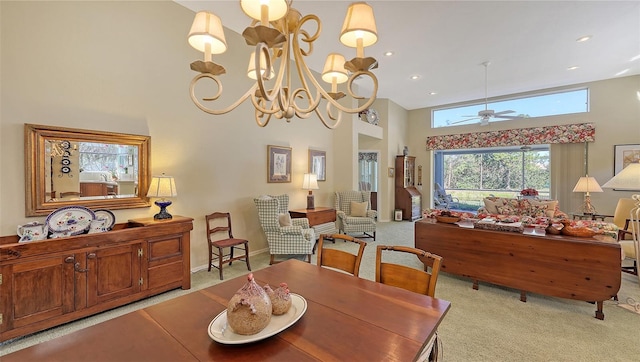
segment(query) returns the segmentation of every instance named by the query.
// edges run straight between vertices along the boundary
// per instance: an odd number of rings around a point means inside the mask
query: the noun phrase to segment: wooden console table
[[[190,289],[190,232],[193,227],[193,218],[175,216],[169,220],[156,221],[151,218],[131,220],[124,224],[116,224],[113,231],[22,243],[18,243],[18,235],[0,237],[0,342],[46,329],[176,288]]]
[[[521,290],[521,300],[526,302],[526,292],[570,299],[597,302],[596,318],[604,320],[603,301],[616,296],[621,284],[621,252],[619,243],[602,242],[591,238],[582,238],[557,235],[535,236],[525,235],[521,233],[464,228],[451,224],[438,223],[422,220],[415,223],[415,247],[439,255],[443,257],[441,271],[472,278],[476,290],[479,280]]]
[[[290,214],[292,218],[307,218],[311,227],[314,229],[316,235],[316,240],[319,239],[320,234],[336,234],[338,231],[335,225],[336,217],[336,213],[335,209],[327,207],[317,207],[313,209],[304,209],[290,210]],[[315,245],[314,250],[315,252]]]

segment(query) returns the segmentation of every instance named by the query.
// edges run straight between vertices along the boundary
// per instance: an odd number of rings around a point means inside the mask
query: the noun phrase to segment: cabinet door
[[[8,269],[12,270],[3,276],[3,284],[7,283],[11,287],[3,289],[11,295],[3,296],[10,301],[9,305],[12,309],[3,314],[3,330],[22,327],[28,325],[59,316],[74,311],[74,254],[69,255],[59,255],[35,261],[15,264]]]
[[[102,303],[106,301],[123,297],[139,292],[141,288],[140,269],[142,253],[142,245],[138,244],[108,247],[102,249],[96,249],[86,254],[87,284],[87,306],[91,306]]]

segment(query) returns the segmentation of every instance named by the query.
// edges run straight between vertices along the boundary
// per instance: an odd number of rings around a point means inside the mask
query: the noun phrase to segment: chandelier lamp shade
[[[339,53],[329,53],[320,78],[332,87],[327,92],[314,76],[304,59],[313,53],[313,43],[319,38],[322,26],[319,17],[313,14],[303,16],[291,6],[293,0],[240,0],[240,7],[251,20],[250,25],[242,33],[247,45],[255,48],[249,57],[247,76],[256,81],[239,99],[222,109],[209,108],[210,104],[222,97],[223,89],[221,76],[227,72],[224,66],[215,63],[212,56],[226,51],[227,47],[221,19],[211,12],[201,11],[196,14],[188,36],[188,43],[195,49],[203,53],[204,59],[191,62],[191,69],[199,73],[192,80],[190,86],[191,99],[198,108],[209,114],[220,115],[230,112],[249,99],[255,109],[255,119],[258,126],[265,127],[273,117],[290,122],[293,117],[304,119],[315,113],[326,128],[333,129],[340,124],[343,113],[357,114],[371,106],[376,99],[378,82],[371,70],[377,68],[377,60],[371,57],[365,57],[364,48],[376,44],[378,37],[373,8],[365,2],[356,2],[349,5],[339,38],[343,45],[356,49],[356,57],[348,61]],[[354,91],[353,81],[358,78],[370,78],[371,92],[366,98]],[[340,102],[348,94],[351,98],[359,100],[359,106],[351,108]],[[347,94],[338,91],[336,85],[344,83]],[[211,80],[206,86],[197,84],[204,78]],[[294,88],[293,78],[296,74],[300,88]],[[207,96],[200,97],[196,95],[196,87],[199,94],[207,92]]]
[[[177,197],[177,191],[175,183],[175,179],[171,176],[166,176],[164,173],[160,176],[153,176],[146,196],[152,198],[160,198],[154,202],[160,208],[160,212],[154,216],[154,220],[172,219],[172,215],[167,212],[166,208],[172,204],[171,200],[164,199],[168,197]]]
[[[588,175],[580,177],[576,185],[573,190],[573,192],[585,192],[585,197],[583,205],[581,207],[580,211],[585,214],[595,214],[596,210],[594,206],[591,204],[590,197],[590,192],[603,192],[603,191],[596,179],[593,177],[589,177]]]
[[[317,174],[307,173],[303,175],[303,184],[302,188],[305,190],[309,190],[309,194],[307,196],[307,209],[315,209],[314,200],[314,196],[311,191],[319,189],[317,181]]]

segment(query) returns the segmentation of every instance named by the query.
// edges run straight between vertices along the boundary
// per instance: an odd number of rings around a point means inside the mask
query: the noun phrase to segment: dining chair
[[[223,264],[228,263],[230,266],[234,260],[244,260],[249,271],[251,271],[249,256],[249,251],[248,240],[234,238],[232,233],[231,218],[230,213],[226,212],[214,212],[205,216],[207,237],[209,249],[209,264],[208,271],[211,271],[212,266],[219,270],[220,280],[223,280]],[[243,250],[245,254],[234,256],[234,249]],[[229,248],[229,254],[224,254],[224,248]]]
[[[366,244],[366,242],[348,235],[342,234],[321,234],[319,239],[317,248],[318,252],[317,257],[317,265],[320,267],[328,267],[338,269],[358,277],[361,262]],[[333,239],[333,241],[342,240],[358,244],[358,251],[356,255],[347,251],[329,248],[324,248],[323,244],[325,239]]]
[[[425,251],[420,249],[403,246],[392,246],[378,245],[376,252],[376,282],[394,286],[417,293],[434,297],[437,280],[442,260],[442,257]],[[424,270],[417,269],[403,265],[386,262],[382,262],[382,257],[383,251],[407,253],[416,255],[424,265]],[[419,355],[418,361],[437,361],[439,356],[439,342],[437,330],[425,344]]]
[[[403,246],[392,246],[378,245],[376,253],[376,273],[375,271],[376,282],[394,286],[418,293],[434,297],[436,285],[442,259],[440,256],[415,248]],[[383,251],[407,253],[416,255],[425,266],[422,270],[403,265],[382,261]]]

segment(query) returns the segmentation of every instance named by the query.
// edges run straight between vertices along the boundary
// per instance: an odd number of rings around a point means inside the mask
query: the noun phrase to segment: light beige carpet
[[[623,308],[613,301],[604,302],[605,321],[594,319],[595,305],[589,303],[530,294],[526,303],[520,302],[519,291],[482,283],[479,290],[473,290],[469,280],[441,272],[436,291],[436,297],[450,301],[452,306],[439,329],[442,361],[636,361],[640,361],[640,315],[630,310],[631,306],[625,303],[629,298],[640,302],[640,288],[637,277],[622,273],[622,287],[619,293],[620,305],[630,307]],[[217,272],[208,273],[204,271],[192,274],[192,291],[172,291],[152,298],[59,327],[0,345],[1,355],[92,325],[142,307],[218,283]],[[380,244],[413,246],[413,223],[407,222],[378,223],[377,241],[368,241],[360,272],[361,277],[373,280],[375,267],[375,245]],[[235,263],[224,268],[225,279],[247,274],[245,263]],[[254,270],[267,267],[269,258],[267,254],[252,256],[251,261]],[[397,260],[407,264],[421,265],[416,258]],[[328,243],[329,247],[347,248],[350,243],[339,242],[335,244]],[[315,255],[311,260],[315,265]]]

